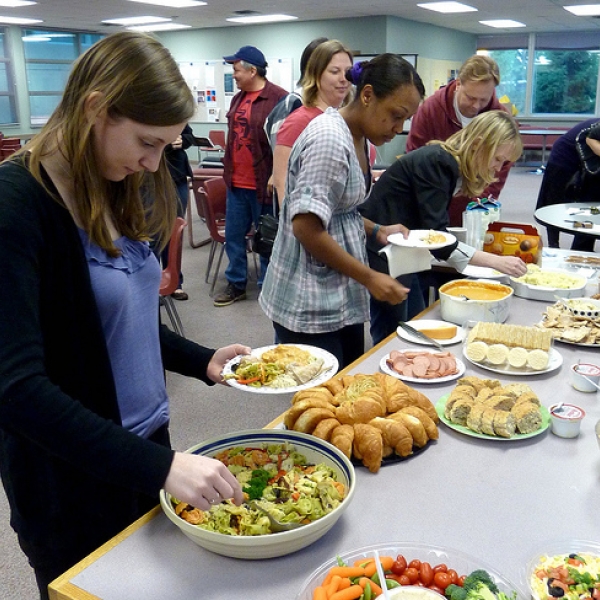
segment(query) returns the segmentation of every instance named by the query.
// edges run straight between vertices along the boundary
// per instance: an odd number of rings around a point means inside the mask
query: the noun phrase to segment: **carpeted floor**
[[[171,427],[173,446],[181,451],[204,439],[230,431],[251,428],[260,428],[286,409],[290,400],[290,395],[265,395],[244,393],[223,385],[208,387],[200,382],[174,375],[168,375],[168,387],[172,409],[172,422]],[[258,347],[273,343],[273,329],[257,304],[258,290],[252,266],[250,272],[252,276],[248,285],[248,299],[227,307],[215,308],[209,295],[210,286],[204,281],[209,249],[209,245],[194,249],[189,246],[186,232],[184,240],[183,264],[184,288],[191,297],[188,301],[176,303],[187,337],[208,346],[219,347],[235,341]],[[33,600],[37,595],[33,575],[17,544],[15,535],[10,527],[7,503],[3,490],[0,494],[0,545],[2,552],[0,563],[0,600]],[[541,176],[529,172],[530,167],[513,167],[501,196],[503,221],[529,223],[534,224],[533,215]],[[207,231],[194,209],[193,230],[196,241],[207,237]],[[224,263],[221,267],[221,277],[217,289],[224,284]],[[570,244],[570,239],[563,239],[560,244]],[[40,510],[43,510],[43,498],[40,498]]]

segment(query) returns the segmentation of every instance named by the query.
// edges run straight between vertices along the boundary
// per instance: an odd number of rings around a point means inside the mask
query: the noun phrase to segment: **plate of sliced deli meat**
[[[419,383],[439,383],[453,380],[463,375],[465,371],[465,364],[450,352],[443,352],[408,349],[393,350],[382,358],[380,362],[380,369],[385,373],[406,382]]]

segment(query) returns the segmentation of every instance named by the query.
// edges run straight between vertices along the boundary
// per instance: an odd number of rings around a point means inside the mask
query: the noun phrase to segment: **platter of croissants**
[[[284,415],[284,425],[288,429],[310,434],[330,442],[352,460],[359,461],[373,473],[378,472],[384,460],[395,458],[399,460],[409,457],[426,446],[430,440],[437,440],[439,418],[433,404],[425,395],[394,377],[383,373],[377,373],[372,375],[358,374],[333,378],[321,385],[297,392],[292,399],[292,405]]]

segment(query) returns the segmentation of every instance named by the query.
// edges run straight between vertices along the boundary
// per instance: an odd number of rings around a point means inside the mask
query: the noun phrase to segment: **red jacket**
[[[267,182],[272,173],[273,160],[272,151],[266,134],[264,130],[264,122],[273,108],[283,96],[288,95],[287,91],[273,83],[266,81],[265,85],[252,105],[251,120],[249,124],[249,133],[251,140],[254,172],[255,176],[257,200],[259,204],[269,204],[273,201],[267,190]],[[224,159],[224,178],[227,185],[231,189],[233,170],[231,156],[231,137],[228,133]],[[241,91],[233,97],[227,116],[229,133],[233,130],[232,122],[237,109],[246,93]]]
[[[454,107],[454,97],[456,89],[456,80],[452,80],[449,84],[436,91],[433,95],[426,99],[412,118],[405,151],[409,152],[424,145],[431,140],[445,140],[456,132],[462,129],[462,125],[456,114]],[[462,214],[466,206],[471,199],[458,194],[453,197],[448,210],[450,221],[450,226],[462,226]],[[491,196],[498,198],[507,178],[512,163],[506,162],[498,175],[498,181],[492,184],[483,192],[482,196]],[[493,110],[506,110],[498,100],[494,94],[489,103],[482,112]]]

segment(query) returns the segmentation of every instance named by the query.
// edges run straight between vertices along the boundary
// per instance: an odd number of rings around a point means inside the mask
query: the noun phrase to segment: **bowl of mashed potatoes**
[[[543,269],[536,265],[528,265],[527,273],[523,276],[518,278],[510,277],[510,283],[514,290],[515,295],[524,298],[553,302],[556,296],[567,298],[572,298],[581,297],[584,290],[587,284],[587,279],[579,275],[576,275],[565,270],[555,269]]]

